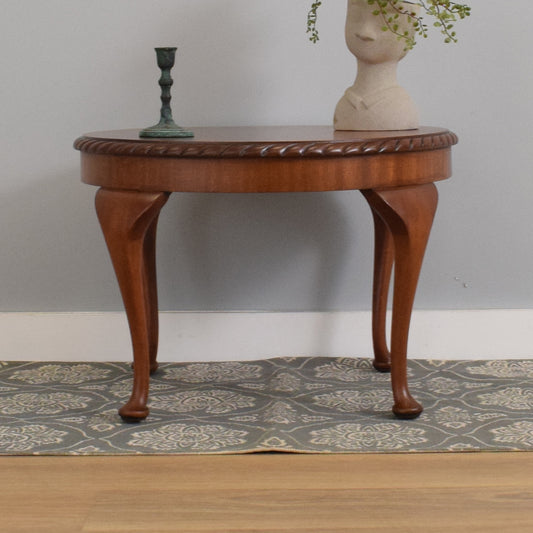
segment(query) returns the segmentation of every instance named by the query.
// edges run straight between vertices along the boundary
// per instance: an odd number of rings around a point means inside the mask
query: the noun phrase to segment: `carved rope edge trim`
[[[186,143],[182,142],[141,142],[98,139],[87,137],[79,137],[74,144],[74,148],[82,152],[92,154],[127,156],[192,158],[294,158],[317,157],[345,157],[388,153],[415,152],[447,148],[458,143],[458,137],[452,132],[437,133],[396,139],[360,141],[316,141],[282,142],[277,143],[259,142],[252,143],[240,142],[227,143],[221,142]]]

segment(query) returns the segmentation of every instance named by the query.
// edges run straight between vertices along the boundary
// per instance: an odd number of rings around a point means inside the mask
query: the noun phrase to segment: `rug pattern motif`
[[[151,378],[150,417],[140,424],[123,424],[116,409],[129,398],[132,376],[130,365],[125,363],[84,363],[0,362],[0,454],[34,454],[51,455],[213,453],[240,453],[256,451],[314,452],[320,453],[533,450],[533,360],[469,361],[413,360],[409,362],[409,382],[412,393],[426,408],[418,420],[398,421],[391,413],[390,375],[376,372],[368,359],[291,357],[247,362],[167,363]]]

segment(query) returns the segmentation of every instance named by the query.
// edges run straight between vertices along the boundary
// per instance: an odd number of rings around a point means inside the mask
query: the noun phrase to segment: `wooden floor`
[[[147,532],[272,533],[284,532],[317,533],[379,532],[396,533],[479,533],[533,532],[533,453],[471,453],[467,454],[361,455],[301,455],[267,454],[237,456],[95,457],[0,457],[0,532],[5,533]]]

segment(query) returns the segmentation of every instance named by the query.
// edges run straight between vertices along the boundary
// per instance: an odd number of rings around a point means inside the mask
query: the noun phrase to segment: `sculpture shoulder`
[[[419,124],[418,113],[413,101],[405,90],[399,86],[393,86],[362,97],[351,88],[347,90],[337,105],[334,120],[335,128],[339,130],[381,130],[416,129]]]

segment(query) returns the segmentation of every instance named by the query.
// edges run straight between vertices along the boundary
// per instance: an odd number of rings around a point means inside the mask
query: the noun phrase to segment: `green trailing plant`
[[[397,36],[399,40],[404,40],[406,49],[412,49],[415,45],[417,36],[428,38],[428,28],[427,19],[433,20],[431,25],[440,30],[446,43],[457,42],[456,32],[454,30],[455,23],[469,16],[472,9],[467,5],[458,3],[448,0],[414,0],[410,1],[400,0],[367,0],[368,5],[374,8],[373,14],[382,19],[382,31],[389,31]],[[317,24],[318,11],[323,2],[319,0],[314,0],[308,13],[307,24],[307,32],[311,41],[315,44],[319,39]],[[414,31],[401,31],[398,21],[401,16],[406,16]]]

